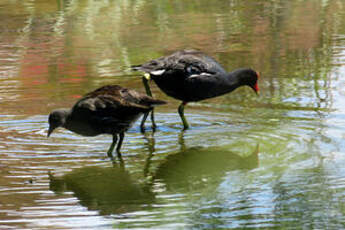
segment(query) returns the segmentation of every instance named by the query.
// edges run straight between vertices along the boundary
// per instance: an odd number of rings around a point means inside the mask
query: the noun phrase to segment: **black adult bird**
[[[241,86],[247,85],[251,87],[257,94],[259,90],[257,82],[259,77],[259,73],[249,68],[238,69],[232,72],[226,72],[222,66],[212,58],[199,51],[193,50],[182,50],[167,56],[162,57],[137,66],[132,66],[132,69],[145,72],[144,78],[148,79],[143,81],[148,92],[147,80],[153,79],[160,89],[169,96],[182,101],[178,109],[179,114],[186,130],[189,126],[184,116],[184,106],[189,102],[194,102],[219,96],[230,92]],[[147,114],[145,114],[142,123],[142,127],[146,119]]]
[[[82,98],[70,109],[58,109],[50,113],[49,118],[49,123],[48,138],[55,128],[62,127],[71,131],[84,136],[95,136],[101,134],[109,134],[113,135],[113,141],[107,153],[109,157],[112,157],[112,153],[119,136],[119,142],[116,148],[118,156],[121,157],[120,153],[120,149],[124,138],[124,134],[141,115],[152,110],[155,105],[165,104],[164,101],[155,99],[146,95],[135,91],[136,90],[127,89],[117,85],[106,85],[87,94]]]

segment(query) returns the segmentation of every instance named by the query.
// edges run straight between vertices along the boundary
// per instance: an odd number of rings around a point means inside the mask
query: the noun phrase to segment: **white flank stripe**
[[[165,69],[161,69],[163,70],[158,70],[150,72],[150,74],[155,75],[162,75],[165,71]]]
[[[208,73],[202,72],[204,73],[197,74],[193,74],[188,77],[190,78],[202,76],[211,76],[213,75]]]

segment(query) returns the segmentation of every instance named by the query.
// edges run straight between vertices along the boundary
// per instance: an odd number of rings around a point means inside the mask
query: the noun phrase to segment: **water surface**
[[[339,0],[329,1],[170,1],[122,0],[100,1],[72,0],[50,2],[7,0],[0,2],[0,229],[7,229],[262,229],[345,229],[345,168],[345,79],[345,3]],[[140,76],[129,71],[129,67],[183,48],[199,49],[214,57],[228,70],[248,66],[260,71],[260,97],[255,96],[251,89],[243,87],[230,94],[188,105],[185,111],[192,128],[184,132],[177,111],[178,101],[166,96],[152,83],[153,95],[170,103],[156,109],[157,131],[153,134],[148,121],[146,134],[141,133],[137,123],[126,135],[122,151],[124,163],[109,160],[105,154],[111,142],[111,136],[81,137],[61,128],[47,140],[47,115],[53,109],[70,106],[85,93],[105,84],[116,84],[144,91]]]

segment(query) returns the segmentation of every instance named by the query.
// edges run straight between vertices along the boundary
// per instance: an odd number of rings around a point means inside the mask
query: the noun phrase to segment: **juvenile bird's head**
[[[63,127],[70,112],[70,110],[68,109],[59,109],[52,111],[49,115],[48,121],[49,125],[48,134],[47,132],[47,137],[49,137],[54,130],[59,127]]]

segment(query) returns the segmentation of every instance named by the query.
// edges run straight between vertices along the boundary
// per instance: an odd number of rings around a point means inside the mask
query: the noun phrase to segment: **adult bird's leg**
[[[182,102],[180,106],[178,108],[178,112],[180,116],[183,123],[184,129],[185,130],[189,128],[189,125],[184,115],[184,106],[188,103],[186,102]]]
[[[155,121],[154,118],[154,109],[152,109],[151,112],[151,118],[152,126],[152,130],[155,131],[156,127]]]
[[[146,134],[144,134],[144,138],[147,142],[144,144],[147,145],[148,151],[149,153],[145,161],[144,168],[144,175],[145,179],[148,179],[153,177],[150,175],[149,174],[150,167],[152,162],[153,153],[155,150],[155,140],[153,136],[153,133],[151,133],[151,136],[149,136]]]
[[[182,152],[186,150],[186,148],[184,136],[185,130],[182,130],[179,135],[178,138],[178,143],[180,146],[180,151]]]
[[[120,151],[121,146],[123,142],[124,136],[124,132],[123,132],[119,134],[120,140],[119,138],[119,142],[116,148],[117,155],[120,160],[122,157]]]
[[[145,128],[144,125],[146,120],[148,116],[150,111],[148,112],[146,112],[143,116],[140,126],[141,132],[144,133],[145,132]]]
[[[152,93],[149,85],[148,82],[150,79],[150,75],[147,73],[145,73],[142,79],[147,95],[152,97]],[[156,126],[154,119],[154,109],[151,110],[151,116],[152,128],[153,130],[157,127]],[[146,120],[149,113],[148,111],[147,114],[145,114],[143,118],[140,126],[142,131],[143,129],[144,131],[144,124]]]
[[[113,158],[112,153],[116,144],[117,140],[118,139],[116,134],[114,134],[113,137],[113,141],[107,153],[107,154],[109,158]]]

